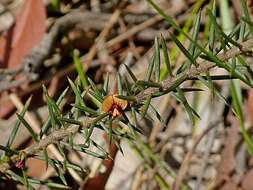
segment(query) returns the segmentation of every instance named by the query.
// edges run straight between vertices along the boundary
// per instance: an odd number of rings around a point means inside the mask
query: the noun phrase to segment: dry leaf
[[[26,0],[23,7],[17,15],[15,24],[1,37],[0,42],[0,68],[14,68],[19,65],[23,57],[30,52],[33,47],[40,42],[46,30],[46,24],[45,26],[46,16],[45,9],[43,0]]]
[[[26,0],[23,6],[20,10],[16,17],[16,21],[14,25],[6,32],[1,36],[0,41],[0,68],[14,68],[21,63],[22,58],[31,51],[32,48],[39,43],[43,36],[46,30],[46,15],[45,8],[43,0]],[[6,100],[6,96],[2,93],[0,96],[0,103],[5,106],[0,106],[0,117],[5,117],[15,108],[9,101],[3,101],[4,98]]]

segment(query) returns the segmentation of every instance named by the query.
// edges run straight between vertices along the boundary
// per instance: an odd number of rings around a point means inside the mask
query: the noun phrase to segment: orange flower
[[[123,110],[125,110],[128,104],[129,103],[125,100],[118,98],[117,99],[117,94],[113,94],[115,95],[110,95],[106,97],[105,98],[102,104],[102,109],[104,112],[111,113],[113,117],[116,117],[122,115]]]

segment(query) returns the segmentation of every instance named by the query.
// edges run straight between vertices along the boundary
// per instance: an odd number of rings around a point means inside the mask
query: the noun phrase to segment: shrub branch
[[[161,92],[168,93],[173,90],[185,81],[190,80],[203,73],[207,72],[211,69],[216,67],[215,63],[206,60],[204,61],[199,61],[197,65],[200,65],[197,67],[193,67],[181,75],[177,77],[171,77],[161,82],[161,88],[154,88],[152,87],[148,88],[136,95],[136,100],[137,104],[141,104],[148,96],[152,95],[153,98],[157,95],[154,95]],[[71,134],[76,134],[81,129],[86,128],[97,122],[97,118],[83,117],[82,116],[80,125],[70,125],[69,127],[56,130],[53,130],[50,135],[46,136],[45,138],[40,140],[40,142],[34,144],[27,148],[21,151],[28,156],[32,156],[42,150],[46,148],[49,144],[54,144],[66,138]],[[219,53],[217,57],[220,60],[224,62],[231,58],[235,57],[241,54],[244,54],[251,51],[252,46],[253,48],[253,38],[250,39],[240,44],[240,48],[234,47],[229,50],[225,52]],[[6,163],[0,163],[0,173],[6,173],[7,170],[11,168],[10,164]],[[10,163],[14,163],[17,159],[19,155],[15,155],[10,158]]]
[[[204,60],[205,61],[200,61],[195,65],[200,65],[197,67],[193,67],[178,77],[170,77],[161,82],[162,90],[167,93],[175,89],[174,87],[176,87],[183,83],[184,81],[193,79],[200,75],[200,74],[205,73],[212,69],[216,67],[216,64],[210,61]],[[236,47],[234,47],[225,52],[219,53],[216,57],[223,62],[224,62],[232,58],[245,53],[252,52],[251,48],[253,47],[253,38],[251,38],[246,41],[240,44],[240,48]],[[136,99],[137,103],[139,103],[145,100],[149,95],[153,95],[154,98],[154,94],[161,92],[161,89],[155,88],[149,88],[145,90],[136,95]]]

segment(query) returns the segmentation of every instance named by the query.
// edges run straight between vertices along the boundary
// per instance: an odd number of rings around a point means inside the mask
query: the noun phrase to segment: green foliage
[[[208,26],[209,34],[208,39],[203,41],[199,40],[202,12],[194,9],[194,18],[189,19],[190,23],[183,29],[152,0],[147,0],[150,4],[179,35],[169,32],[169,36],[178,51],[184,55],[185,60],[176,71],[173,63],[176,53],[172,57],[164,36],[155,37],[153,52],[145,77],[141,79],[134,74],[129,66],[124,65],[127,75],[117,74],[116,78],[117,86],[117,99],[127,100],[127,106],[123,108],[113,99],[109,105],[112,109],[119,108],[117,117],[112,114],[112,110],[106,111],[104,107],[104,98],[109,95],[110,80],[108,72],[104,79],[104,84],[98,85],[90,78],[86,76],[80,61],[78,49],[73,51],[73,59],[78,76],[76,80],[67,79],[71,90],[65,89],[56,101],[49,95],[47,89],[43,85],[43,91],[49,114],[48,118],[43,124],[39,135],[35,133],[30,124],[24,118],[32,98],[28,99],[22,111],[17,115],[18,119],[11,133],[6,146],[0,146],[0,150],[4,151],[10,162],[14,162],[13,156],[19,155],[21,151],[10,148],[14,141],[21,122],[38,145],[49,136],[61,130],[66,130],[74,126],[76,127],[73,133],[66,134],[61,137],[51,140],[49,144],[55,144],[64,160],[60,161],[52,159],[46,149],[48,147],[43,147],[34,155],[28,155],[45,161],[47,165],[53,167],[63,184],[59,184],[31,179],[27,175],[26,171],[22,169],[22,177],[8,169],[6,175],[23,184],[29,189],[34,189],[34,184],[45,184],[51,187],[62,188],[68,188],[65,174],[66,168],[71,168],[80,172],[84,172],[82,168],[70,162],[66,154],[67,150],[72,149],[100,159],[110,159],[109,153],[104,147],[95,142],[92,135],[95,129],[103,130],[108,135],[110,144],[114,142],[123,154],[123,152],[117,140],[123,138],[127,139],[134,147],[144,162],[146,168],[150,167],[144,154],[148,155],[147,159],[156,164],[169,176],[175,177],[174,171],[169,170],[166,166],[139,137],[142,132],[138,125],[138,119],[157,119],[163,125],[167,124],[151,102],[153,98],[169,94],[183,107],[193,126],[200,117],[195,108],[188,101],[182,83],[189,80],[204,85],[225,104],[230,106],[226,99],[214,85],[214,80],[229,80],[232,99],[233,103],[231,109],[239,119],[241,132],[250,154],[253,154],[253,142],[245,127],[242,106],[243,100],[240,86],[242,82],[250,87],[253,86],[252,78],[253,74],[252,70],[245,60],[243,54],[230,57],[222,60],[219,56],[220,51],[227,52],[235,47],[240,50],[242,48],[241,44],[253,30],[245,0],[241,1],[242,7],[241,21],[234,29],[228,32],[216,22],[216,16],[215,1],[207,11]],[[61,110],[61,105],[68,92],[76,99],[69,104],[70,108],[67,113]],[[167,183],[158,172],[154,174],[155,178],[160,188],[171,189]],[[224,75],[214,76],[208,70],[214,67],[220,68],[228,72]],[[84,138],[84,144],[77,144],[73,139],[77,132]],[[205,67],[199,64],[207,64],[212,62],[213,66],[205,70],[200,70]],[[199,91],[200,87],[195,88],[188,88],[188,91]],[[199,8],[203,1],[195,6]],[[187,46],[185,40],[191,43]],[[115,130],[114,125],[120,126]],[[43,155],[38,154],[42,149]],[[227,11],[224,4],[223,11]],[[188,189],[185,185],[182,189]],[[187,34],[191,30],[191,35]]]
[[[79,52],[76,48],[73,52],[73,59],[76,69],[78,73],[78,75],[81,81],[82,85],[84,89],[87,88],[88,84],[87,78],[83,69],[79,56],[80,53]]]
[[[11,146],[15,138],[18,131],[19,125],[20,127],[21,122],[20,120],[16,120],[18,121],[16,122],[14,127],[13,128],[11,133],[7,142],[7,145],[5,146],[9,147]],[[27,110],[30,104],[32,97],[30,97],[26,102],[23,109],[20,114],[21,117],[24,117],[25,113]]]

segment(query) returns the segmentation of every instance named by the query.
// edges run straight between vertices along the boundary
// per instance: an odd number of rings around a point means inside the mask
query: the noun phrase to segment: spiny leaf
[[[200,45],[194,41],[176,24],[170,16],[166,15],[164,11],[153,2],[153,0],[147,0],[157,11],[160,15],[164,17],[165,21],[167,21],[171,26],[184,35],[192,42],[190,43],[194,43],[198,49],[199,49],[211,59],[216,65],[225,69],[228,71],[230,71],[230,68],[228,64],[226,64],[210,52],[208,51]],[[253,85],[253,84],[244,77],[241,73],[236,70],[235,72],[235,76],[244,82],[248,85],[252,87]]]
[[[170,190],[171,189],[169,185],[167,183],[165,179],[158,173],[157,172],[154,176],[154,178],[157,182],[160,188],[166,190]]]
[[[241,17],[245,16],[249,18],[247,19],[251,19],[249,17],[247,6],[247,2],[246,2],[243,0],[241,2]],[[239,41],[244,41],[245,37],[246,23],[247,22],[241,22],[239,37]],[[246,3],[246,8],[245,6]]]
[[[6,172],[9,176],[10,174],[10,176],[13,180],[21,182],[22,184],[26,185],[26,183],[25,179],[14,172],[10,170],[6,170],[8,171]],[[29,187],[29,189],[35,189],[29,184],[31,183],[27,183]]]
[[[196,43],[198,35],[200,27],[201,14],[201,10],[197,15],[195,19],[195,22],[193,28],[192,38]],[[191,44],[189,50],[191,55],[194,56],[195,54],[196,45],[195,44]]]
[[[84,143],[85,145],[88,141],[89,142],[91,136],[94,128],[95,126],[95,124],[91,125],[88,131],[88,133],[86,137],[85,143]]]
[[[236,113],[239,118],[240,122],[240,129],[242,133],[244,140],[247,145],[248,150],[251,155],[253,155],[253,141],[245,128],[244,123],[244,119],[241,106],[242,103],[237,93],[239,93],[236,90],[235,84],[231,82],[230,85],[232,98],[233,102],[233,106],[235,109]]]
[[[132,95],[132,93],[131,89],[130,84],[127,78],[125,78],[125,83],[126,91],[127,95]]]
[[[49,117],[43,125],[40,132],[40,138],[45,134],[50,126],[51,120],[50,115]],[[60,105],[62,101],[66,95],[67,92],[69,88],[67,87],[61,94],[57,100],[56,102],[57,106],[61,106]]]
[[[123,65],[126,67],[127,71],[131,77],[134,82],[138,81],[137,80],[136,76],[135,76],[129,67],[125,64]]]
[[[63,189],[70,189],[70,187],[65,185],[49,181],[45,180],[41,181],[36,179],[28,179],[29,183],[34,184],[45,185],[52,188]]]
[[[21,121],[19,120],[17,120],[8,139],[7,144],[6,146],[9,147],[11,146],[15,138],[18,131],[18,129],[20,125]],[[20,113],[20,114],[23,118],[30,104],[32,97],[31,95],[26,102],[21,112]]]
[[[225,80],[236,79],[236,78],[230,75],[225,75],[227,74],[223,75],[211,75],[211,77],[208,73],[205,75],[197,76],[191,79],[193,80],[197,80],[201,77],[206,80],[210,78],[210,80],[214,81],[217,80]]]
[[[244,66],[244,68],[245,66],[247,70],[250,75],[251,79],[253,78],[253,70],[251,68],[245,61],[241,56],[237,56],[237,58],[240,64]]]
[[[246,0],[242,0],[240,1],[241,5],[241,10],[242,16],[243,16],[248,20],[250,21],[251,20],[248,8],[248,5]]]
[[[118,72],[117,77],[117,81],[118,93],[119,95],[123,95],[122,84],[123,86],[122,81],[120,74]]]
[[[19,152],[10,148],[7,146],[6,147],[1,145],[0,146],[0,150],[4,150],[3,151],[8,153],[9,154],[18,154]]]
[[[239,48],[241,48],[241,45],[237,42],[235,41],[224,33],[219,26],[216,21],[216,19],[214,15],[213,15],[211,10],[207,9],[208,14],[212,21],[217,32],[219,32],[219,33],[225,40],[225,42],[229,42],[235,46]],[[226,45],[228,45],[227,43]]]
[[[103,119],[110,114],[108,113],[105,113],[101,114],[97,117],[94,119],[92,123],[95,124]]]
[[[84,172],[84,170],[79,166],[75,164],[71,163],[67,162],[69,163],[66,163],[67,168],[70,168],[76,170],[80,172]],[[52,161],[55,165],[61,166],[64,164],[61,162],[61,161],[49,158],[48,157],[48,161],[49,165],[53,166],[52,165]],[[45,162],[45,157],[43,156],[36,156],[35,158],[40,160],[44,160]]]
[[[84,89],[88,87],[88,85],[87,76],[86,76],[81,63],[79,56],[80,52],[76,49],[74,49],[73,54],[73,59],[76,69],[78,73],[78,75],[81,81],[82,85]]]
[[[194,92],[205,91],[203,89],[199,88],[182,88],[180,89],[184,92]]]
[[[99,94],[94,91],[90,90],[89,89],[89,94],[91,98],[92,98],[94,103],[99,107],[100,107],[100,106],[103,101],[103,97]]]
[[[176,90],[177,87],[188,78],[188,76],[184,74],[183,74],[179,76],[178,77],[178,78],[174,80],[172,85],[168,88],[165,90],[164,90],[161,92],[156,93],[152,94],[152,97],[157,97],[165,94],[172,91]]]
[[[212,80],[208,79],[209,78],[205,78],[201,76],[200,75],[199,80],[206,86],[220,99],[221,99],[224,104],[230,107],[230,106],[225,97],[221,94],[220,93],[214,86]]]
[[[251,33],[253,33],[253,23],[245,17],[241,17],[242,20],[248,24],[249,28]]]
[[[109,91],[109,74],[107,71],[104,83],[103,89],[105,93],[104,95],[107,95]]]
[[[145,79],[146,81],[150,81],[153,70],[154,65],[155,61],[155,57],[153,56],[152,55],[151,61],[148,66],[147,75],[146,73]]]
[[[71,79],[68,78],[69,83],[76,96],[76,97],[81,105],[85,105],[85,104],[82,97],[80,92],[76,86]]]
[[[78,105],[74,105],[74,107],[78,108],[80,110],[85,113],[87,112],[88,113],[92,115],[97,116],[98,114],[98,112],[94,110],[93,109],[86,106]]]
[[[74,150],[76,150],[80,152],[82,152],[97,158],[104,159],[108,156],[104,155],[102,155],[92,151],[88,149],[81,145],[74,144],[73,146]],[[66,147],[70,147],[69,144],[62,142],[62,145],[63,143]]]
[[[72,132],[69,136],[68,141],[71,147],[73,148],[74,140],[74,134]]]
[[[136,85],[139,85],[145,87],[153,87],[160,88],[161,86],[162,85],[156,82],[148,81],[138,80],[136,83]]]
[[[160,80],[160,46],[157,36],[155,39],[155,72],[156,82],[159,82]]]
[[[206,1],[204,0],[197,0],[199,1],[195,1],[192,7],[192,9],[185,22],[184,23],[183,27],[181,27],[184,32],[186,33],[190,33],[190,30],[193,24],[194,18],[196,18],[197,13],[198,13],[203,5]],[[175,59],[179,54],[179,48],[176,46],[174,46],[171,50],[170,56],[172,61],[176,60]],[[177,35],[180,42],[185,42],[186,38],[184,34],[180,33]]]
[[[191,63],[195,64],[196,63],[193,56],[189,53],[181,43],[176,37],[173,33],[170,33],[171,36],[173,41],[174,41],[179,48],[185,56],[189,59]]]
[[[26,188],[30,190],[31,189],[34,189],[32,188],[31,187],[28,181],[28,177],[26,172],[23,168],[22,170],[22,173],[24,181],[24,186],[25,184]]]
[[[52,167],[53,167],[57,174],[57,176],[59,176],[64,185],[67,185],[67,182],[65,177],[60,167],[55,164],[57,163],[53,162],[49,162]]]
[[[135,128],[137,128],[137,120],[136,111],[134,107],[131,107],[131,112],[134,124]]]
[[[142,118],[144,118],[147,112],[151,101],[151,97],[153,96],[149,95],[145,101],[142,109]]]
[[[124,119],[123,122],[121,121],[118,123],[122,126],[126,126],[129,127],[130,131],[133,136],[132,137],[134,140],[137,136],[137,133],[135,132],[138,132],[142,134],[142,131],[138,128],[133,125],[130,121],[128,117],[124,112],[123,115],[122,113]]]
[[[93,140],[91,139],[90,141],[93,146],[94,146],[102,152],[103,152],[104,155],[107,155],[108,154],[104,148]]]
[[[101,93],[98,89],[94,82],[89,78],[88,79],[89,83],[91,86],[93,90],[96,95],[97,96],[102,99],[103,98]]]
[[[67,167],[66,166],[68,161],[67,160],[66,155],[64,149],[63,145],[62,147],[60,143],[61,142],[57,142],[56,144],[58,149],[60,153],[63,157],[63,163],[62,161],[63,165],[63,171],[65,172]]]
[[[166,68],[166,72],[163,76],[163,74],[161,75],[161,79],[164,79],[168,72],[169,76],[172,76],[172,71],[169,57],[169,53],[167,47],[166,42],[163,36],[161,34],[161,44],[163,53],[164,61]]]
[[[57,121],[56,116],[55,114],[50,100],[45,86],[43,84],[43,89],[45,97],[46,97],[46,101],[48,106],[49,113],[51,124],[54,129],[56,128],[56,119]]]
[[[45,86],[43,84],[43,89],[44,95],[46,98],[46,100],[48,107],[50,118],[51,124],[53,128],[56,128],[56,124],[59,123],[62,125],[64,124],[60,123],[58,119],[57,118],[57,117],[61,117],[61,115],[62,115],[60,110],[58,106],[54,101],[49,95],[47,90]]]
[[[81,127],[82,123],[79,121],[74,119],[63,117],[62,117],[57,118],[61,121],[67,122],[68,123],[76,125],[80,125]]]
[[[152,111],[157,119],[165,126],[166,126],[166,123],[162,116],[160,114],[155,107],[151,104],[150,105],[151,111]]]
[[[63,189],[70,189],[70,187],[66,185],[61,184],[53,182],[46,182],[42,181],[44,182],[40,181],[40,184],[45,185],[52,188]]]
[[[122,148],[119,142],[117,140],[115,141],[114,142],[114,143],[120,151],[123,156],[124,156],[124,153]]]
[[[215,28],[214,23],[213,23],[211,18],[209,16],[210,22],[211,20],[210,25],[210,31],[208,37],[209,35],[209,39],[208,39],[209,41],[208,46],[211,52],[212,51],[213,53],[214,49],[215,35]],[[216,7],[215,2],[216,2],[215,0],[213,2],[212,9],[212,13],[215,17],[216,15]]]
[[[230,75],[233,76],[234,76],[234,72],[236,68],[236,60],[234,57],[231,62],[231,68]]]
[[[121,99],[129,101],[136,102],[136,97],[134,96],[129,96],[117,95],[116,97]]]
[[[35,141],[35,142],[39,142],[38,137],[35,132],[34,132],[32,128],[22,116],[17,113],[17,116],[18,118],[26,128],[28,130],[32,137]]]
[[[178,94],[175,94],[175,95],[180,102],[182,103],[185,108],[192,123],[194,126],[195,122],[194,115],[200,119],[200,117],[196,112],[189,104],[182,91],[180,88],[177,88]]]

